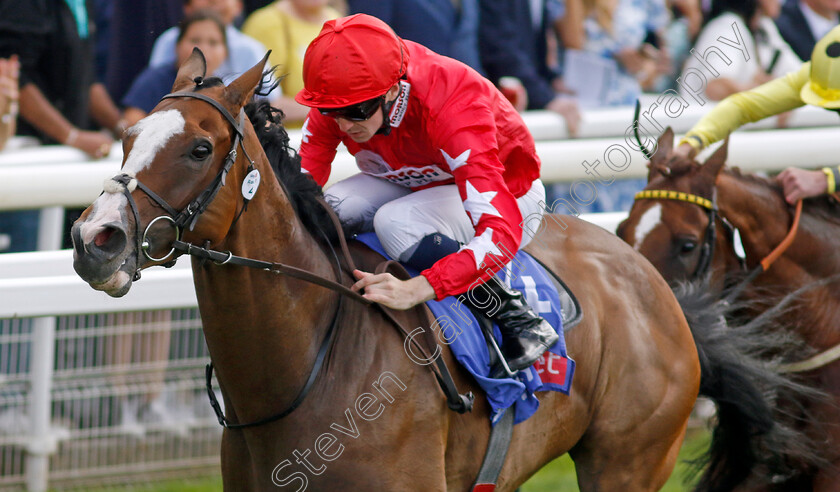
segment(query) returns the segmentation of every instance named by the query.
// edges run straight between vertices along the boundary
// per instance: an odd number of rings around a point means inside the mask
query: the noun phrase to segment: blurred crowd
[[[572,137],[577,133],[582,111],[596,107],[634,104],[641,94],[682,90],[678,82],[685,70],[695,69],[705,61],[691,50],[703,51],[722,37],[744,43],[745,57],[728,57],[717,76],[706,85],[704,97],[716,101],[797,68],[809,58],[815,42],[839,22],[840,0],[723,0],[140,0],[131,2],[111,0],[0,0],[0,149],[12,135],[32,137],[42,144],[61,144],[79,149],[93,159],[105,158],[126,129],[150,112],[171,86],[178,66],[196,46],[206,55],[208,71],[228,81],[259,61],[269,49],[280,85],[265,97],[285,112],[287,127],[300,127],[308,110],[292,99],[302,87],[302,59],[308,43],[317,35],[324,21],[360,11],[382,18],[400,36],[466,63],[496,84],[519,111],[546,110],[561,114]],[[0,212],[0,251],[23,251],[36,249],[37,212]],[[630,206],[620,184],[611,186],[588,211],[622,210]],[[80,211],[67,211],[68,225]],[[563,193],[562,183],[553,192]]]

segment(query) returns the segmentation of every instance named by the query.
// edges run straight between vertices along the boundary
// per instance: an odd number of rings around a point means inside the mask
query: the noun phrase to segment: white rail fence
[[[207,360],[188,260],[180,262],[174,269],[149,269],[126,297],[117,300],[92,290],[72,272],[71,250],[0,255],[0,490],[44,491],[48,487],[89,488],[94,484],[121,483],[218,471],[218,426],[203,393],[203,366]],[[74,148],[21,148],[0,155],[0,210],[42,209],[41,249],[57,249],[63,207],[87,206],[100,192],[102,181],[118,172],[122,151],[117,145],[108,160],[90,161]],[[579,139],[567,141],[562,121],[556,115],[538,112],[526,114],[526,121],[535,135],[546,183],[589,179],[582,162],[601,161],[600,173],[625,178],[645,176],[644,159],[623,136],[632,119],[632,108],[586,112]],[[790,120],[796,129],[766,130],[769,121],[732,136],[729,161],[749,170],[775,170],[791,165],[836,165],[840,143],[835,125],[835,114],[802,108]],[[687,109],[680,118],[670,119],[660,115],[657,122],[683,133],[707,108]],[[352,175],[356,168],[349,154],[339,153],[330,182]],[[626,214],[621,212],[583,216],[611,231]]]

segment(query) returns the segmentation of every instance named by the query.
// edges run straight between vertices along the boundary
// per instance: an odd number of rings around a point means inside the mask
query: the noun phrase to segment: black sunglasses
[[[385,95],[372,99],[368,100],[358,104],[341,108],[331,108],[319,109],[320,114],[333,118],[341,118],[352,121],[365,121],[371,118],[379,107],[381,103],[384,99]]]

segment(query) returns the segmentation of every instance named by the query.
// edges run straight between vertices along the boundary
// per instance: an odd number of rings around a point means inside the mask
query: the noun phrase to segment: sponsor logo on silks
[[[393,168],[385,161],[383,157],[375,152],[368,150],[361,150],[354,155],[358,168],[364,173],[376,176],[393,171]]]
[[[370,173],[366,173],[374,176],[378,178],[385,179],[395,184],[409,188],[414,188],[426,185],[432,182],[450,180],[454,177],[435,165],[429,165],[422,168],[408,167],[393,171],[378,174]]]
[[[408,100],[411,84],[403,80],[399,80],[400,87],[400,91],[392,107],[389,117],[389,123],[391,127],[399,127],[407,111]]]

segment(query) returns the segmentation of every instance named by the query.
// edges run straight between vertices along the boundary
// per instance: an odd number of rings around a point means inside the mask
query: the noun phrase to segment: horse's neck
[[[833,239],[840,231],[837,226],[803,212],[794,240],[778,260],[756,279],[747,291],[748,295],[763,306],[769,307],[779,302],[781,295],[809,285],[818,280],[840,274],[840,256],[834,252]],[[774,250],[783,240],[790,230],[793,220],[792,212],[779,195],[760,183],[729,174],[722,174],[718,182],[718,201],[722,214],[738,228],[747,254],[747,264],[752,267]],[[836,320],[840,312],[840,297],[835,283],[814,288],[803,293],[794,304],[794,309],[783,313],[784,323],[795,326],[803,337],[815,347],[827,347],[840,342],[840,330],[830,328],[837,326]]]
[[[717,183],[717,200],[721,215],[728,220],[738,229],[746,251],[748,262],[753,265],[772,251],[783,239],[787,233],[792,222],[792,218],[781,197],[761,183],[725,172],[719,176]]]
[[[194,262],[196,286],[208,347],[217,367],[219,381],[233,404],[239,420],[258,419],[277,412],[279,406],[289,402],[299,390],[311,367],[320,342],[336,308],[336,295],[318,286],[262,270],[234,266],[198,265]],[[333,279],[334,273],[326,256],[298,219],[276,183],[261,185],[262,195],[255,198],[220,248],[244,257],[292,265],[329,279]]]

